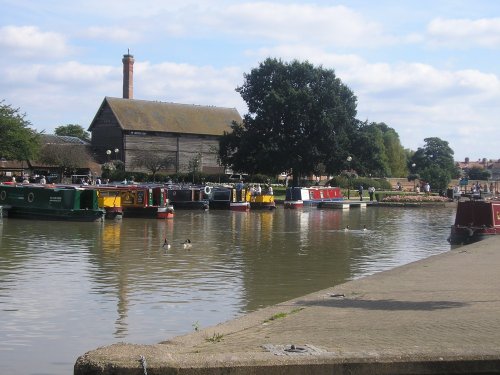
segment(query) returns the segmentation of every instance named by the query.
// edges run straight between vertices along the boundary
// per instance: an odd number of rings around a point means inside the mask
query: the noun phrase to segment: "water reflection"
[[[366,208],[349,211],[308,209],[300,210],[285,210],[279,208],[274,212],[178,211],[174,220],[154,220],[128,219],[98,223],[43,222],[6,219],[0,221],[0,373],[21,374],[36,373],[69,374],[77,356],[93,348],[118,341],[141,343],[154,343],[192,330],[194,324],[204,327],[230,319],[237,315],[431,255],[449,250],[446,240],[455,210],[446,208],[425,210],[415,209]],[[191,250],[183,249],[181,243],[189,237],[194,244]],[[173,245],[169,251],[162,247],[165,237]],[[347,233],[343,229],[347,224],[352,228]]]

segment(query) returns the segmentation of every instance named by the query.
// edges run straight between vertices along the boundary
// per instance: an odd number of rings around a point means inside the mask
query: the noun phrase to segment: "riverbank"
[[[79,358],[75,365],[75,375],[102,374],[133,374],[145,368],[151,373],[160,374],[230,374],[330,374],[334,372],[356,374],[380,373],[387,374],[451,374],[498,373],[500,366],[500,312],[500,274],[497,269],[500,262],[500,236],[492,238],[384,272],[349,282],[260,310],[225,323],[154,345],[116,344],[91,351]]]

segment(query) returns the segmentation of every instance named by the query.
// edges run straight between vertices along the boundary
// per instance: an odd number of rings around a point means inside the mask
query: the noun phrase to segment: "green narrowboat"
[[[95,221],[104,219],[105,211],[98,207],[98,196],[97,191],[93,190],[82,189],[78,187],[68,186],[44,185],[10,185],[0,184],[0,204],[9,218],[39,219],[56,220],[85,221]]]

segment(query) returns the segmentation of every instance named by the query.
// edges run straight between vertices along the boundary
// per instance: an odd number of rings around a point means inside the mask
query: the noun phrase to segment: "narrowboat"
[[[460,245],[473,243],[489,237],[490,236],[500,234],[500,200],[496,199],[485,200],[483,199],[472,199],[470,200],[461,200],[457,202],[457,210],[454,225],[452,225],[450,235],[448,239],[449,243],[453,245]]]
[[[338,187],[326,187],[314,186],[312,187],[290,187],[286,189],[286,196],[284,202],[284,208],[300,208],[304,206],[317,206],[320,202],[339,201],[343,200],[341,189]]]
[[[246,201],[246,190],[238,191],[234,188],[220,186],[222,187],[215,187],[213,188],[209,197],[209,205],[210,209],[228,209],[234,211],[242,211],[244,212],[250,210],[250,202]]]
[[[86,188],[98,190],[100,194],[110,197],[115,196],[120,198],[122,211],[125,218],[129,217],[140,218],[156,218],[160,219],[169,218],[173,218],[174,214],[174,207],[169,203],[167,190],[164,186],[158,185],[99,185],[97,186],[89,186]]]
[[[98,207],[98,196],[96,191],[70,186],[40,185],[31,184],[29,185],[8,185],[2,184],[0,187],[0,205],[2,205],[7,217],[12,218],[59,220],[82,221],[98,221],[104,218],[105,210]]]
[[[123,215],[123,209],[121,201],[121,197],[119,193],[115,191],[98,190],[98,204],[99,208],[105,209],[105,219],[122,219]]]
[[[251,192],[247,190],[245,195],[245,199],[250,205],[250,209],[271,210],[277,208],[274,200],[274,195],[266,193],[256,194]]]
[[[171,205],[176,209],[196,209],[209,210],[209,198],[212,192],[212,187],[208,186],[202,186],[168,185],[168,198]]]

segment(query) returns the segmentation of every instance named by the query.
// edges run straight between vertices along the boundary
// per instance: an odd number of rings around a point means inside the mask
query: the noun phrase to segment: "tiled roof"
[[[69,136],[61,136],[50,134],[43,134],[41,135],[42,139],[41,140],[43,144],[75,144],[88,145],[88,143],[77,137]]]
[[[116,98],[106,97],[101,107],[108,104],[122,129],[129,131],[162,132],[167,132],[191,134],[213,135],[220,136],[226,131],[230,131],[230,126],[233,121],[241,122],[241,117],[235,108],[228,108],[209,106],[193,105],[141,100]],[[99,116],[99,111],[89,128],[89,132],[93,128]]]

